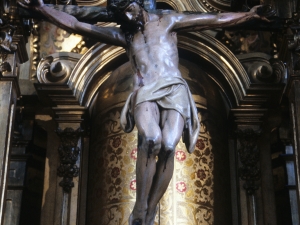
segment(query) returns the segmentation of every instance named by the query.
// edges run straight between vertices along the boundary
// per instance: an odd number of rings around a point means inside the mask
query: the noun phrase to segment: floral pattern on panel
[[[185,152],[181,150],[177,150],[175,154],[175,158],[179,161],[181,162],[185,160],[186,158],[186,153]]]
[[[113,137],[112,145],[114,148],[118,148],[121,144],[121,137],[119,136],[115,137]]]
[[[134,148],[131,152],[131,154],[130,155],[132,159],[136,160],[137,158],[137,148]]]
[[[100,139],[101,140],[102,139],[107,140],[105,139],[109,137],[113,138],[116,135],[123,135],[123,132],[119,123],[120,116],[120,112],[119,111],[111,112],[102,120],[97,122],[95,125],[98,129],[97,131],[97,135]],[[126,144],[122,146],[126,148]],[[128,136],[130,136],[129,133]],[[122,137],[121,140],[122,142]]]
[[[118,167],[114,167],[111,172],[111,176],[114,178],[117,178],[120,174],[120,169]]]
[[[202,134],[201,134],[197,142],[196,148],[194,152],[195,157],[194,162],[199,165],[195,172],[190,176],[193,177],[195,190],[194,190],[197,195],[195,201],[201,204],[207,208],[207,213],[209,210],[212,215],[213,205],[213,176],[212,178],[213,170],[213,154],[211,148],[210,142],[208,137]],[[212,222],[212,217],[208,217],[210,221]]]
[[[182,182],[177,182],[176,185],[176,190],[181,193],[185,192],[187,188],[186,183],[181,181]]]
[[[206,128],[205,124],[202,123],[200,132],[194,153],[190,154],[187,153],[184,142],[180,141],[176,148],[175,159],[174,174],[169,186],[161,201],[161,208],[160,217],[161,224],[167,225],[180,224],[191,225],[196,224],[207,225],[211,225],[214,223],[213,210],[214,206],[213,191],[214,182],[213,181],[214,156],[212,150],[211,139],[210,134]]]
[[[200,180],[204,180],[206,177],[205,171],[203,169],[199,169],[197,172],[197,176]]]
[[[136,189],[136,180],[135,179],[131,181],[130,184],[130,189],[135,191]]]
[[[205,144],[203,140],[204,139],[198,139],[196,143],[196,147],[201,150],[203,150],[205,148]]]
[[[99,140],[96,147],[99,151],[97,154],[92,156],[91,160],[97,169],[97,175],[91,184],[93,187],[94,197],[101,201],[101,207],[95,204],[94,208],[99,208],[95,214],[101,212],[103,216],[100,224],[127,224],[127,220],[135,202],[136,186],[135,167],[137,155],[137,133],[136,129],[131,133],[126,134],[120,131],[119,120],[119,112],[114,112],[109,114],[102,123],[98,132]],[[213,208],[214,204],[213,195],[213,180],[214,157],[210,140],[210,134],[203,125],[195,150],[193,154],[188,154],[182,141],[180,141],[176,149],[174,160],[175,164],[174,169],[174,174],[167,191],[160,203],[160,222],[164,225],[168,225],[179,224],[191,225],[196,224],[210,225],[213,224]],[[156,219],[155,225],[159,221]],[[99,218],[99,215],[94,216]]]
[[[103,117],[102,121],[97,124],[99,128],[96,133],[99,139],[92,144],[91,148],[99,149],[99,151],[94,151],[95,154],[91,156],[91,163],[96,166],[91,167],[95,169],[93,179],[90,179],[93,193],[92,197],[97,199],[97,205],[93,206],[92,208],[95,218],[101,218],[101,221],[95,219],[95,224],[122,224],[126,224],[127,221],[135,200],[135,191],[131,188],[135,188],[135,183],[131,183],[135,178],[135,161],[131,156],[131,149],[136,149],[137,139],[137,133],[136,129],[128,135],[120,130],[119,120],[120,114],[117,110],[112,110],[107,115],[107,117]],[[103,212],[101,216],[99,216],[99,212]]]

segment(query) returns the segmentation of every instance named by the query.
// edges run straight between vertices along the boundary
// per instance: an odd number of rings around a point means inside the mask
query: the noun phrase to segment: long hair
[[[118,17],[130,4],[134,2],[138,4],[140,7],[144,8],[144,4],[143,0],[107,0],[107,11],[109,16],[114,17]]]
[[[144,7],[143,0],[125,0],[121,1],[115,0],[108,0],[107,3],[107,10],[109,15],[114,18],[114,19],[117,23],[121,25],[120,28],[125,35],[126,41],[129,46],[132,41],[132,39],[135,33],[139,31],[143,31],[144,30],[143,13]],[[122,19],[122,15],[124,11],[131,3],[137,3],[141,8],[139,15],[138,15],[136,23],[129,23],[125,21]]]

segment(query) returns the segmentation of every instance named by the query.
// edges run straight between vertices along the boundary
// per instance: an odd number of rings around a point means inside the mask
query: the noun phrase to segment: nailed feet
[[[144,225],[142,223],[142,219],[140,219],[138,218],[133,220],[133,215],[131,214],[129,218],[129,222],[128,220],[129,223],[127,224],[132,225]]]
[[[140,219],[135,219],[132,223],[131,225],[142,225],[142,220]]]

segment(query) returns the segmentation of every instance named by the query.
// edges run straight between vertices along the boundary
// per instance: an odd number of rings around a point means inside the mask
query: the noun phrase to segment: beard
[[[145,21],[143,13],[143,10],[141,9],[138,14],[134,20],[127,21],[121,20],[120,23],[121,26],[120,27],[123,32],[124,32],[126,39],[127,44],[130,45],[130,44],[133,39],[134,34],[135,34],[140,31],[143,32],[144,30]]]
[[[145,22],[143,14],[143,10],[141,9],[140,8],[138,15],[132,20],[121,20],[120,22],[121,26],[122,26],[128,31],[136,33],[138,31],[143,31],[144,29]]]

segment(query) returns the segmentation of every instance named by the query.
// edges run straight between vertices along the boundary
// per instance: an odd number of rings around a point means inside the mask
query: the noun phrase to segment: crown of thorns
[[[135,2],[136,3],[142,7],[144,7],[143,0],[107,0],[107,8],[108,12],[117,13],[124,11],[130,4]]]

